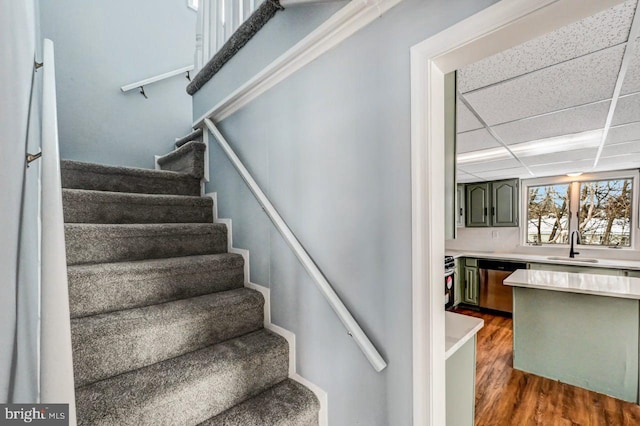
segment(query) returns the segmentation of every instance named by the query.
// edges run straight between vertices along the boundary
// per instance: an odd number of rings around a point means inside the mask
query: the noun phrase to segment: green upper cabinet
[[[491,214],[492,218],[492,226],[497,227],[518,227],[518,186],[519,184],[516,178],[511,180],[497,181],[491,183],[492,193],[492,209]]]
[[[456,193],[456,227],[465,227],[465,185],[459,184],[458,183]]]
[[[466,184],[466,227],[486,227],[490,226],[490,218],[489,214],[490,202],[490,183]]]
[[[466,201],[466,208],[463,212],[465,219],[466,227],[518,227],[519,180],[515,179],[509,180],[468,184],[465,185]]]

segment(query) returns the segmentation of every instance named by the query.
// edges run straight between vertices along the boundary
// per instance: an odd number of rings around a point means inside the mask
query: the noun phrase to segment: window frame
[[[567,215],[569,222],[566,229],[570,232],[571,218],[571,203],[573,199],[572,196],[572,182],[552,182],[550,183],[535,184],[527,183],[526,187],[523,185],[524,190],[522,194],[524,201],[522,213],[524,217],[523,225],[525,229],[523,235],[523,244],[531,246],[538,246],[559,247],[566,246],[566,244],[545,242],[533,243],[528,241],[529,239],[529,194],[530,188],[536,188],[560,185],[567,185],[568,187],[569,204],[567,207]]]
[[[520,242],[522,246],[534,248],[568,248],[570,244],[552,244],[546,243],[538,244],[528,243],[528,196],[530,187],[560,184],[570,184],[569,193],[569,235],[578,228],[575,213],[579,210],[580,198],[580,183],[584,182],[627,179],[631,179],[632,184],[631,205],[631,223],[630,246],[617,248],[614,250],[640,250],[640,207],[637,203],[640,201],[639,192],[640,175],[638,169],[628,169],[616,171],[587,173],[577,177],[561,176],[554,176],[523,180],[521,182],[520,209],[523,219],[521,229]],[[577,244],[581,249],[592,250],[611,250],[612,248],[607,246],[584,244]]]

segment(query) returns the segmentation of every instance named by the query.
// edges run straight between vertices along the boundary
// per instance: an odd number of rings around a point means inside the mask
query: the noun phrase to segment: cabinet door
[[[463,296],[463,302],[467,304],[474,305],[478,305],[479,285],[478,273],[478,269],[474,267],[464,267],[465,292]]]
[[[480,183],[476,184],[466,184],[466,227],[487,227],[490,225],[489,206],[490,196],[489,183]]]
[[[519,186],[517,178],[512,180],[508,180],[492,182],[491,187],[492,187],[491,220],[492,226],[499,227],[514,227],[518,226],[518,190]]]
[[[462,259],[456,259],[455,262],[454,288],[454,305],[458,305],[462,302],[463,288],[464,286],[461,284],[465,281],[462,276]]]
[[[465,227],[465,185],[459,184],[461,185],[457,185],[456,198],[456,227]]]

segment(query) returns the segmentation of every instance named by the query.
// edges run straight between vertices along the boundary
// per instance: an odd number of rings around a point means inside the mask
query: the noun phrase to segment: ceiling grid
[[[640,11],[636,12],[638,0],[629,0],[607,10],[458,70],[458,101],[457,112],[459,181],[468,182],[501,178],[557,175],[575,171],[602,170],[621,164],[617,144],[624,144],[626,149],[625,168],[640,158],[640,38]]]

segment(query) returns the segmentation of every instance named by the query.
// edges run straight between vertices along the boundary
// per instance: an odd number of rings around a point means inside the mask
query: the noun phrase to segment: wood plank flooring
[[[627,426],[640,425],[640,406],[587,390],[512,369],[512,319],[477,312],[469,310],[460,309],[455,312],[484,319],[485,325],[478,335],[476,384],[476,426],[544,425],[557,426],[573,425],[612,426],[622,425]]]

